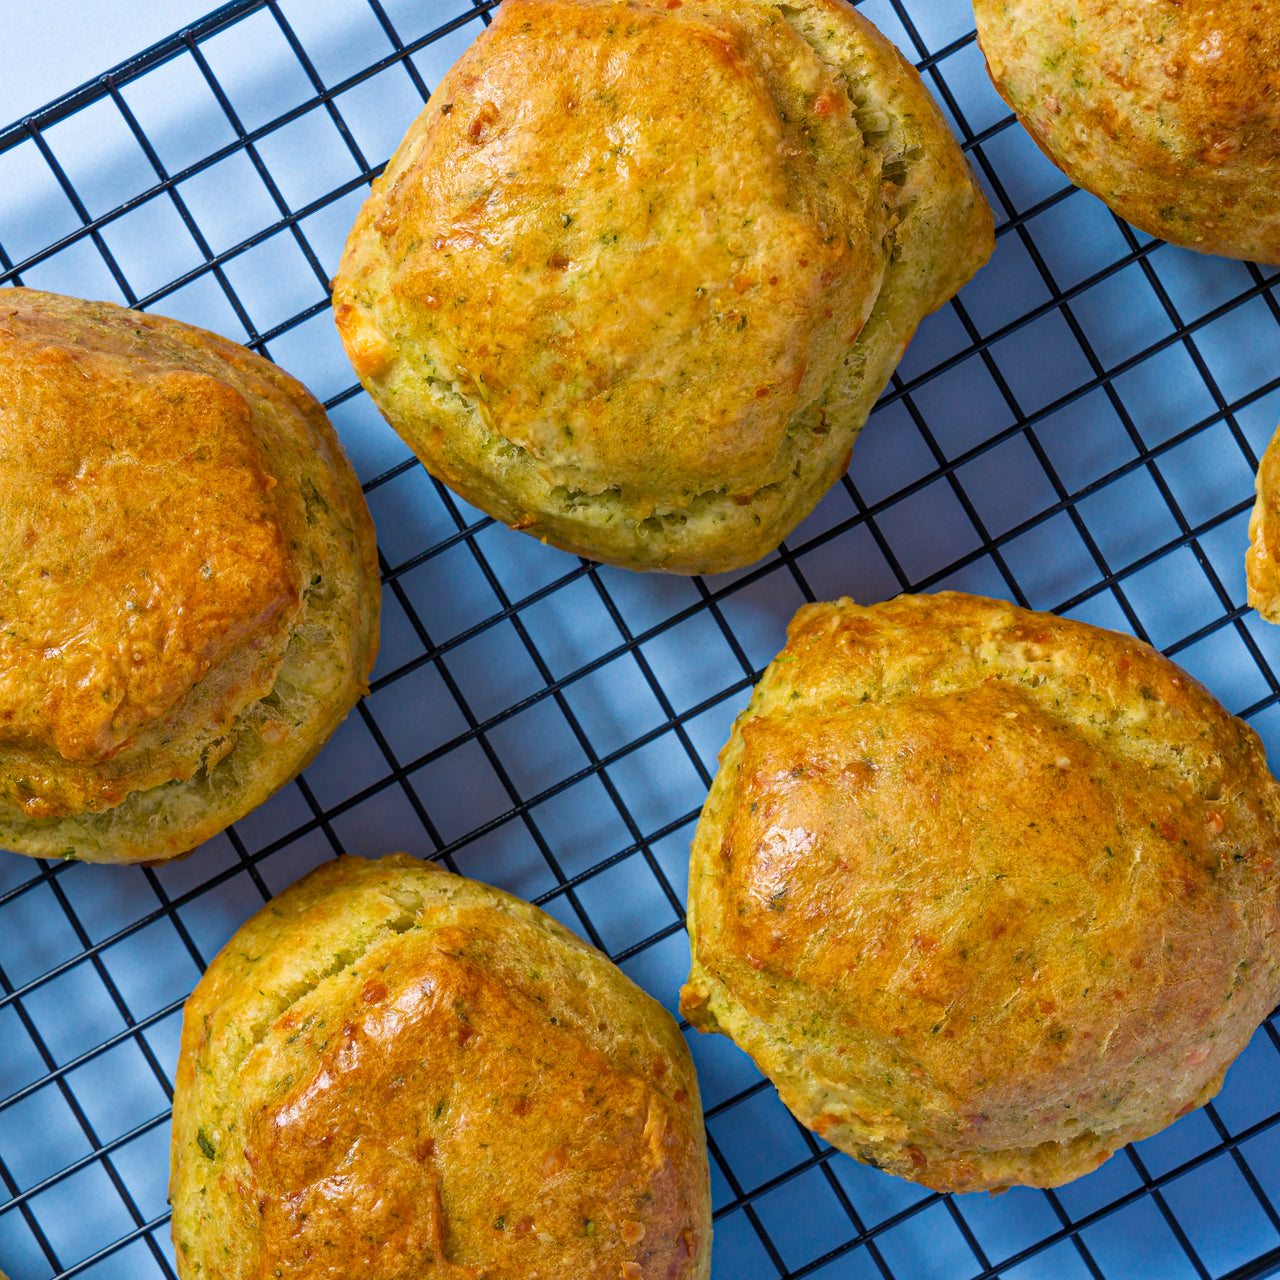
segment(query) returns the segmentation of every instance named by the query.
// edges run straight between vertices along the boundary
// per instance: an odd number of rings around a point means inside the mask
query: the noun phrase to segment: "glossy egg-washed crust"
[[[321,407],[300,384],[262,358],[216,335],[159,316],[23,289],[5,289],[0,296],[0,846],[33,855],[115,862],[159,860],[186,852],[260,803],[304,766],[362,693],[377,647],[380,589],[372,523],[358,482]]]
[[[346,857],[315,870],[246,922],[217,957],[187,1002],[175,1088],[171,1193],[178,1273],[185,1280],[348,1280],[356,1276],[396,1280],[707,1280],[710,1264],[709,1178],[697,1082],[687,1047],[672,1017],[601,955],[544,913],[515,897],[400,854],[375,862]]]
[[[978,36],[996,87],[1040,146],[1073,182],[1098,196],[1121,216],[1150,234],[1199,251],[1271,263],[1280,262],[1280,8],[1253,0],[1115,2],[1111,0],[975,0]]]
[[[334,283],[335,319],[354,367],[383,412],[433,474],[501,521],[570,551],[633,568],[705,573],[750,563],[773,549],[847,467],[853,441],[921,318],[947,301],[992,252],[992,219],[953,138],[912,66],[844,0],[685,0],[504,0],[491,25],[444,78],[362,207]]]
[[[1121,1145],[1150,1134],[1214,1096],[1228,1066],[1278,1000],[1280,794],[1256,734],[1164,656],[1128,636],[985,599],[945,593],[862,608],[847,600],[802,608],[729,740],[693,843],[690,896],[693,967],[680,1007],[698,1028],[725,1032],[754,1057],[798,1119],[860,1160],[943,1191],[1056,1185],[1093,1169]]]
[[[1270,622],[1280,624],[1280,429],[1273,437],[1260,461],[1255,482],[1256,497],[1249,524],[1249,545],[1246,555],[1247,587],[1248,603]]]

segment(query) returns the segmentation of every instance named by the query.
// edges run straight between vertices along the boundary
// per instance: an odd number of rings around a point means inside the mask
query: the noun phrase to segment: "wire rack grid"
[[[237,0],[0,134],[0,285],[17,283],[149,308],[228,334],[281,363],[323,397],[363,480],[378,528],[385,588],[384,643],[369,696],[303,777],[187,860],[156,868],[102,868],[0,855],[0,1267],[15,1280],[174,1276],[166,1208],[168,1117],[182,1001],[213,953],[266,898],[338,851],[375,857],[400,847],[529,897],[595,943],[669,1007],[687,968],[683,915],[689,834],[732,719],[802,601],[955,586],[1138,633],[1200,676],[1280,754],[1280,636],[1244,607],[1243,557],[1254,470],[1280,412],[1280,319],[1273,271],[1179,251],[1131,230],[1050,167],[991,90],[963,0],[867,0],[859,6],[917,63],[962,140],[998,216],[996,257],[958,299],[925,323],[855,449],[851,472],[776,554],[749,570],[704,580],[635,575],[579,561],[498,526],[428,478],[355,385],[329,319],[327,282],[364,192],[439,77],[488,20],[481,0]],[[855,1164],[798,1127],[745,1057],[722,1038],[690,1036],[706,1103],[716,1210],[715,1275],[736,1280],[990,1280],[1262,1277],[1280,1268],[1280,1037],[1271,1021],[1259,1031],[1214,1103],[1061,1191],[942,1197]]]

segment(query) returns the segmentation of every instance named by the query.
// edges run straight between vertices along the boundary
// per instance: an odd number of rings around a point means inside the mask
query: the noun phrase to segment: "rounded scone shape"
[[[1095,1168],[1121,1145],[1151,1134],[1214,1096],[1229,1065],[1278,1000],[1280,794],[1256,734],[1174,664],[1134,638],[998,602],[953,593],[860,607],[849,601],[803,607],[728,741],[693,843],[689,904],[694,965],[680,1008],[698,1028],[725,1032],[752,1056],[799,1120],[857,1159],[942,1191],[1057,1185]]]
[[[1280,430],[1277,430],[1260,461],[1255,481],[1256,497],[1249,524],[1249,545],[1246,556],[1247,596],[1249,605],[1254,608],[1269,622],[1280,623]]]
[[[504,1276],[541,1280],[706,1280],[710,1266],[710,1191],[699,1094],[689,1052],[673,1018],[606,959],[546,914],[513,896],[400,854],[376,862],[345,857],[315,870],[246,922],[214,961],[186,1004],[175,1091],[171,1191],[178,1272],[184,1280],[379,1276],[389,1280],[468,1280]]]
[[[975,0],[977,32],[994,84],[1038,144],[1074,183],[1098,196],[1120,216],[1152,235],[1201,252],[1276,264],[1280,256],[1280,9],[1254,0],[1224,0],[1211,4],[1164,0],[1117,4],[1107,0]]]
[[[178,322],[113,306],[17,288],[0,291],[0,741],[0,847],[38,856],[121,862],[158,860],[185,853],[262,802],[306,764],[362,694],[377,647],[380,587],[372,523],[360,486],[320,405],[293,378],[241,346]]]
[[[992,219],[953,138],[913,67],[844,0],[629,0],[504,0],[489,27],[445,77],[372,190],[350,235],[334,285],[335,319],[354,367],[380,408],[432,473],[496,518],[569,551],[633,568],[705,573],[750,563],[773,549],[845,470],[853,440],[923,315],[945,303],[993,249]]]

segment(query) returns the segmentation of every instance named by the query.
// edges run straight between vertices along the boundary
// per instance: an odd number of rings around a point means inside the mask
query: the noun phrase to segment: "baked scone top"
[[[0,740],[51,746],[68,761],[101,762],[132,740],[141,725],[160,718],[232,650],[252,644],[267,670],[277,658],[302,588],[271,478],[265,475],[248,405],[240,391],[208,370],[189,368],[191,353],[131,313],[16,290],[0,296],[0,609]],[[244,697],[242,688],[223,690],[227,705]]]
[[[946,594],[860,608],[849,601],[805,607],[734,730],[695,839],[690,893],[695,965],[681,1007],[697,1026],[724,1030],[753,1054],[795,1112],[837,1147],[941,1190],[1056,1184],[1091,1169],[1120,1145],[1154,1131],[1215,1093],[1225,1069],[1278,999],[1280,795],[1255,734],[1166,658],[1132,638],[984,599]]]
[[[995,84],[1045,151],[1077,184],[1099,196],[1124,218],[1151,234],[1196,250],[1266,262],[1280,262],[1280,10],[1253,0],[1220,0],[1211,4],[1161,0],[1119,4],[1104,0],[975,0],[978,34]]]
[[[373,223],[395,265],[384,324],[436,376],[464,387],[484,417],[535,457],[547,482],[595,494],[617,487],[625,501],[672,504],[720,484],[745,495],[777,478],[786,421],[798,402],[813,397],[867,318],[885,268],[879,175],[859,134],[844,127],[853,110],[847,95],[791,28],[766,8],[721,3],[710,18],[700,5],[618,4],[608,0],[506,0],[472,65],[453,77]],[[349,303],[337,316],[369,366],[400,358],[391,340]]]
[[[332,432],[311,396],[281,369],[227,340],[170,319],[16,287],[0,292],[0,678],[0,803],[35,821],[103,810],[134,793],[210,768],[234,747],[236,715],[271,691],[306,593],[321,574],[308,509],[339,510]],[[361,533],[372,548],[372,528],[361,508]]]
[[[759,559],[796,523],[846,467],[851,443],[920,318],[949,298],[991,252],[991,216],[946,125],[912,67],[844,0],[687,0],[504,0],[488,29],[449,71],[373,189],[351,232],[334,285],[334,315],[351,361],[381,409],[435,474],[495,517],[573,551],[636,567],[710,572]]]
[[[710,1197],[696,1076],[675,1021],[601,956],[549,917],[512,896],[399,855],[374,863],[348,857],[324,866],[278,897],[242,928],[210,967],[186,1007],[175,1099],[172,1195],[179,1275],[207,1280],[274,1276],[478,1279],[509,1275],[531,1280],[705,1280],[710,1266]]]

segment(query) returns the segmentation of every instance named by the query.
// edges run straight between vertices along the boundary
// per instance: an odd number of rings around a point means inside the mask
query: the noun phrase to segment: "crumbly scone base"
[[[697,1080],[675,1020],[601,956],[545,914],[506,894],[398,854],[375,863],[347,857],[322,867],[278,897],[240,930],[209,968],[187,1005],[175,1093],[171,1195],[179,1275],[210,1280],[367,1274],[394,1277],[506,1275],[594,1280],[661,1275],[677,1280],[707,1280],[710,1263],[710,1197]]]
[[[861,608],[848,601],[803,608],[727,744],[693,844],[690,896],[693,966],[681,1009],[699,1028],[724,1031],[753,1056],[800,1119],[857,1158],[941,1190],[1060,1184],[1095,1167],[1120,1145],[1156,1131],[1214,1095],[1228,1066],[1276,1002],[1280,796],[1256,735],[1169,661],[1132,638],[979,598],[942,594]]]
[[[732,49],[764,96],[755,125],[794,130],[788,111],[809,109],[799,136],[837,139],[794,165],[772,212],[793,228],[836,228],[834,208],[852,236],[859,219],[870,229],[872,253],[852,243],[820,273],[800,241],[778,226],[743,245],[740,269],[670,300],[659,344],[645,349],[645,322],[616,303],[613,275],[592,265],[578,288],[592,301],[591,321],[530,385],[511,375],[481,340],[477,358],[451,348],[435,317],[445,311],[428,258],[455,251],[459,267],[471,267],[478,242],[521,243],[496,192],[437,238],[427,234],[434,185],[423,181],[448,129],[484,144],[495,129],[487,85],[504,85],[508,64],[483,38],[447,76],[379,180],[354,227],[334,286],[335,315],[354,366],[386,416],[434,474],[499,519],[567,550],[628,567],[709,573],[753,562],[772,549],[844,472],[855,437],[923,315],[943,304],[986,259],[993,245],[990,214],[944,122],[915,72],[865,19],[837,0],[781,5],[769,0],[723,0],[685,7]],[[648,359],[678,363],[653,382],[698,381],[697,395],[660,404],[599,365],[609,351],[634,348]],[[518,279],[550,277],[528,291],[552,314],[587,306],[572,289],[570,246],[530,262]],[[477,272],[469,291],[464,332],[487,315],[501,329],[515,261]],[[766,74],[752,58],[751,33],[769,30],[792,51]],[[540,211],[571,236],[605,215],[558,210]],[[708,337],[723,339],[722,366],[687,370],[674,353],[720,350]],[[663,288],[674,290],[699,259],[682,248]],[[612,5],[542,6],[547,12],[618,13]],[[660,117],[662,92],[684,92],[675,75],[651,85]],[[708,247],[708,261],[733,260],[733,237]],[[703,126],[691,121],[688,154],[704,151]],[[494,30],[525,12],[515,3],[501,9]],[[827,296],[807,297],[804,272],[819,279]],[[723,422],[715,407],[751,393]],[[635,410],[631,421],[604,412],[620,401]],[[703,214],[677,206],[670,215],[698,223]],[[696,232],[679,228],[682,245],[697,244]],[[565,402],[550,422],[545,405]],[[477,383],[476,362],[493,368]]]

